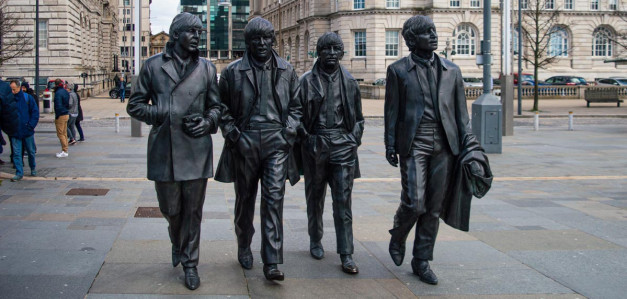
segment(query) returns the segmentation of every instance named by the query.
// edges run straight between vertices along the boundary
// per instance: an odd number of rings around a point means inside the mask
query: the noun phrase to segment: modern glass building
[[[217,5],[222,2],[231,3],[232,29],[232,41],[233,59],[241,57],[245,51],[244,30],[250,10],[248,0],[233,0],[229,1],[219,0],[180,0],[180,11],[195,14],[201,19],[203,26],[208,31],[202,34],[199,47],[201,57],[208,57],[208,53],[212,59],[227,59],[229,56],[229,32],[228,28],[229,24],[229,5]]]

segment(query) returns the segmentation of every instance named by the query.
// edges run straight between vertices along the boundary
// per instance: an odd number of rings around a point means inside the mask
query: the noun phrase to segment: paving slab
[[[620,247],[615,244],[576,230],[552,230],[554,231],[541,230],[533,231],[527,230],[517,231],[476,232],[470,232],[473,236],[486,243],[498,250],[505,252],[523,250],[582,250],[605,249],[617,249]]]

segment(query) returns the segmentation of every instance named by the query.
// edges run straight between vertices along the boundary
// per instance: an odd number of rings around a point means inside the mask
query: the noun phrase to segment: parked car
[[[379,86],[385,86],[386,84],[386,78],[378,78],[380,79],[376,79],[372,84],[372,85]]]
[[[582,77],[572,76],[553,76],[544,81],[549,85],[567,85],[571,86],[580,85],[588,85],[587,81]]]
[[[464,87],[483,87],[483,85],[482,78],[472,77],[463,77]]]
[[[113,99],[119,98],[119,88],[117,87],[113,87],[109,92],[109,96]],[[130,98],[131,90],[131,82],[127,82],[125,88],[125,98]]]
[[[616,77],[613,77],[609,78],[605,78],[599,79],[596,81],[596,85],[603,86],[607,86],[611,85],[616,86],[627,86],[627,78]]]

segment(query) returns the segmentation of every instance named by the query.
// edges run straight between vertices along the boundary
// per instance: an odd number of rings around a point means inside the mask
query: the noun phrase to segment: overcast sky
[[[154,0],[150,6],[151,12],[150,10],[151,33],[156,34],[162,31],[169,32],[169,27],[174,17],[177,13],[177,9],[180,2],[179,0]]]

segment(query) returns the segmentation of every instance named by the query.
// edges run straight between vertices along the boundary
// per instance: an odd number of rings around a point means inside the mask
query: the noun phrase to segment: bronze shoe
[[[284,273],[279,270],[276,264],[264,264],[263,268],[263,272],[265,277],[267,280],[275,281],[283,281],[284,279]]]
[[[243,247],[238,247],[238,260],[240,264],[243,268],[248,270],[252,269],[253,265],[253,256],[250,247],[242,248]]]
[[[184,268],[185,278],[185,285],[188,289],[193,290],[197,289],[200,285],[200,281],[196,267],[192,267],[188,268]]]
[[[438,285],[438,280],[435,274],[430,268],[429,262],[426,260],[421,260],[413,257],[411,264],[413,272],[418,276],[420,280],[426,283],[434,285]]]
[[[344,254],[340,255],[342,263],[342,271],[348,274],[355,274],[359,273],[359,270],[352,258],[352,255],[342,255]]]

